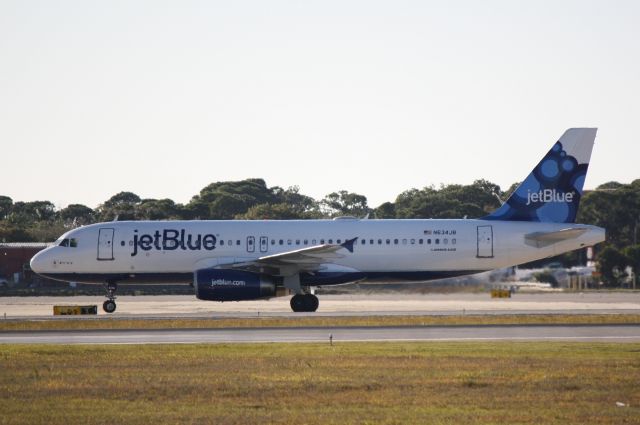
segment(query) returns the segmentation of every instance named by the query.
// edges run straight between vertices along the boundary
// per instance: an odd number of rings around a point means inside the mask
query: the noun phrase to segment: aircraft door
[[[493,258],[493,233],[491,225],[486,225],[484,226],[477,226],[477,258]]]
[[[114,228],[99,228],[98,249],[98,253],[97,260],[114,260],[113,253],[113,246]]]
[[[255,252],[255,237],[253,236],[248,236],[247,239],[247,252],[251,252],[251,253]]]
[[[268,251],[268,239],[266,236],[262,236],[261,238],[260,236],[260,252],[264,253]]]

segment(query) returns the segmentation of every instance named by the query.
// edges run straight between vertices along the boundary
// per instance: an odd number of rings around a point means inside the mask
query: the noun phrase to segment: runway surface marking
[[[382,342],[425,341],[423,342],[484,341],[598,341],[640,342],[640,325],[570,325],[552,326],[538,325],[532,326],[522,325],[491,326],[382,327],[294,328],[197,329],[119,330],[4,332],[0,333],[0,343],[35,344],[166,344],[217,343],[330,342]]]

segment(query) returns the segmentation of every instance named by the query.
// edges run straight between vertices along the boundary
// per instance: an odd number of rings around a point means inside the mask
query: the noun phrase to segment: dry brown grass
[[[324,424],[376,423],[580,424],[590,423],[607,424],[640,423],[640,344],[544,343],[345,343],[332,346],[323,344],[155,345],[103,346],[53,346],[0,345],[0,424],[84,423],[177,423],[200,424],[293,423]],[[631,407],[617,407],[615,402],[623,402]]]
[[[271,327],[313,327],[342,326],[418,326],[463,325],[546,324],[640,324],[640,314],[611,314],[609,315],[509,315],[489,316],[485,315],[443,316],[390,316],[314,317],[237,318],[219,319],[120,319],[113,317],[106,317],[86,319],[77,319],[64,318],[52,320],[0,320],[0,331],[89,329],[165,329],[216,328]]]

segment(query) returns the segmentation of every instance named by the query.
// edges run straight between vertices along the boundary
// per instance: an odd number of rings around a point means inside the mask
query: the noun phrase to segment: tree
[[[632,270],[634,275],[633,277],[634,279],[634,290],[637,286],[637,283],[639,278],[640,270],[640,245],[627,246],[623,251],[623,254],[626,256],[628,263]]]
[[[640,227],[640,185],[625,185],[615,182],[611,182],[600,186],[594,191],[586,192],[582,198],[577,218],[579,222],[596,225],[607,229],[607,241],[619,249],[638,242],[637,238]]]
[[[276,198],[276,204],[286,204],[301,218],[320,218],[321,214],[318,202],[311,197],[301,194],[298,186],[292,186],[285,190],[277,186],[272,188],[273,193]]]
[[[0,220],[4,220],[10,213],[13,205],[13,199],[7,196],[0,196]]]
[[[611,287],[616,287],[620,285],[620,281],[626,276],[625,270],[630,260],[619,250],[612,246],[607,246],[597,255],[598,265],[598,269],[606,286]]]
[[[385,202],[378,207],[374,210],[375,218],[380,219],[391,219],[396,218],[396,213],[394,204],[390,202]]]
[[[25,227],[33,224],[39,221],[48,221],[54,219],[56,214],[55,207],[50,201],[34,201],[32,202],[15,202],[11,208],[11,212],[6,219],[11,223],[16,225]]]
[[[295,205],[284,203],[280,203],[278,204],[262,204],[253,206],[245,213],[236,217],[236,219],[257,220],[277,220],[300,219],[305,219],[304,213],[297,209]]]
[[[164,220],[181,218],[181,206],[175,204],[174,200],[168,199],[163,199],[159,200],[155,199],[144,199],[136,206],[136,218],[143,220]]]
[[[240,181],[232,181],[211,183],[200,191],[199,195],[194,196],[186,208],[189,214],[195,218],[208,219],[231,219],[236,216],[246,213],[248,209],[255,205],[267,203],[277,203],[277,199],[272,190],[267,187],[264,179],[247,179]]]
[[[95,215],[94,211],[90,208],[84,205],[80,204],[70,204],[65,208],[59,211],[59,215],[66,227],[75,227],[90,224],[95,221]]]
[[[349,216],[362,217],[370,213],[370,210],[367,204],[367,199],[365,196],[343,190],[342,191],[330,193],[320,202],[321,209],[324,214],[332,217],[337,216]]]
[[[137,195],[131,192],[119,192],[97,208],[100,221],[112,221],[116,219],[121,220],[136,220],[136,209],[142,199]]]

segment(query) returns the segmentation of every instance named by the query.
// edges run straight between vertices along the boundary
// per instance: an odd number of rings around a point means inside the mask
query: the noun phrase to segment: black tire
[[[115,312],[116,308],[116,304],[115,301],[111,300],[106,300],[103,304],[103,310],[107,313],[111,313]]]
[[[291,307],[294,312],[315,312],[319,305],[319,300],[315,295],[311,294],[296,294],[291,298],[290,303]]]
[[[304,295],[305,299],[305,311],[308,312],[314,312],[318,309],[319,305],[319,301],[318,297],[312,294],[306,294]]]
[[[296,294],[291,298],[290,303],[290,304],[292,311],[297,312],[304,312],[305,310],[306,303],[305,302],[306,300],[304,295],[300,294]]]

